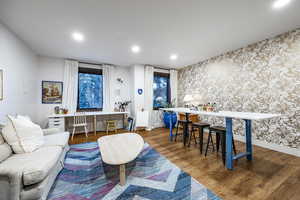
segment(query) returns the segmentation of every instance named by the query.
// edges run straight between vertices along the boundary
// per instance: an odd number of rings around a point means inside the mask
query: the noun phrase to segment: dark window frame
[[[170,103],[171,101],[171,95],[170,80],[170,75],[169,73],[155,72],[154,71],[153,79],[153,81],[155,76],[162,77],[164,77],[168,78],[167,87],[167,102]],[[154,104],[153,106],[153,110],[159,110],[160,108],[164,108],[162,107],[154,107]],[[154,89],[153,92],[154,94]]]
[[[102,75],[103,76],[103,74],[102,69],[91,68],[79,67],[78,72],[78,88],[77,95],[78,93],[77,98],[77,111],[80,112],[88,112],[103,111],[103,91],[102,94],[102,108],[85,108],[83,109],[79,108],[79,73],[90,74]],[[102,87],[104,90],[103,85],[103,77],[102,79]]]

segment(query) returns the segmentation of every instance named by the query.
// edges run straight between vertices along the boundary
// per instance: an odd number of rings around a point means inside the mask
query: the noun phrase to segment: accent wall
[[[278,113],[282,114],[282,118],[262,121],[253,121],[253,137],[257,140],[288,147],[300,148],[300,28],[278,36],[274,38],[268,39],[246,47],[214,57],[196,64],[185,67],[179,71],[178,86],[179,105],[184,106],[183,98],[187,94],[199,94],[202,98],[196,103],[216,102],[218,110],[249,112],[274,113]],[[234,133],[238,135],[244,135],[244,123],[240,120],[234,120]],[[224,125],[224,119],[209,117],[201,117],[206,121],[214,125]]]

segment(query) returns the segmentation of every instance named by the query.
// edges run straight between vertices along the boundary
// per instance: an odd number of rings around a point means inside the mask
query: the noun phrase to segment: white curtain
[[[63,99],[63,105],[62,103],[63,108],[64,108],[68,109],[70,113],[72,113],[76,112],[77,108],[77,103],[78,83],[78,63],[77,61],[65,60],[64,77]]]
[[[170,72],[170,83],[171,95],[171,99],[172,103],[176,104],[173,106],[177,107],[178,100],[177,97],[177,91],[178,74],[177,70],[171,69]]]
[[[150,130],[152,129],[152,119],[151,117],[153,109],[153,83],[154,71],[154,67],[150,66],[145,66],[145,83],[144,96],[145,110],[149,111],[149,115],[148,119],[149,121],[147,129]]]
[[[113,88],[114,90],[113,84],[115,79],[114,78],[114,66],[108,65],[104,65],[102,66],[103,78],[103,111],[110,112],[112,112],[114,109],[114,93]]]

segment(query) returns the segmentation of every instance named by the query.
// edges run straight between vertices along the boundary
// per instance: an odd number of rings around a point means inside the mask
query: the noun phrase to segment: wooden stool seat
[[[226,128],[221,126],[211,126],[210,129],[212,132],[226,132]]]
[[[109,120],[107,121],[106,122],[106,133],[107,135],[109,131],[115,131],[113,132],[117,133],[117,128],[116,121],[114,120]]]
[[[203,128],[211,126],[210,125],[210,124],[202,122],[198,122],[194,123],[191,125],[197,128],[202,128],[203,126]]]

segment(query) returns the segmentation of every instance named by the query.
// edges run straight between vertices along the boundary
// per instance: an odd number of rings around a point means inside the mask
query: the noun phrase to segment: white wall
[[[5,26],[0,23],[0,69],[3,69],[4,73],[4,81],[3,85],[4,93],[4,99],[0,103],[0,121],[2,122],[6,121],[6,114],[23,114],[28,115],[35,121],[37,120],[36,109],[36,101],[38,93],[37,80],[37,58],[33,51],[24,44],[18,37],[8,30],[6,26]]]
[[[38,78],[39,85],[38,92],[39,90],[38,99],[38,122],[42,127],[46,127],[48,121],[47,116],[54,113],[54,106],[62,106],[59,104],[41,104],[41,84],[42,80],[55,81],[63,81],[64,65],[64,59],[48,57],[44,56],[39,56],[38,61],[39,70],[37,74]],[[120,88],[120,99],[115,96],[113,98],[114,101],[120,100],[124,101],[127,100],[131,100],[129,90],[130,92],[130,69],[126,67],[122,67],[116,66],[114,71],[113,78],[113,83],[112,87],[113,89],[113,93],[116,94],[116,90]],[[120,85],[115,78],[122,78],[124,82]],[[99,129],[103,131],[103,127],[101,127],[101,123],[99,123]],[[123,125],[119,121],[119,126]]]
[[[130,76],[132,79],[130,84],[133,89],[130,91],[131,97],[133,101],[133,104],[131,108],[131,112],[134,117],[136,112],[141,110],[141,109],[145,108],[145,102],[144,93],[141,95],[138,94],[138,89],[143,89],[144,92],[145,90],[145,66],[143,65],[133,65],[130,70]],[[151,124],[152,128],[156,128],[165,126],[164,125],[162,119],[162,111],[156,110],[151,110]],[[155,72],[159,72],[168,73],[170,72],[168,70],[154,69]]]
[[[38,121],[37,121],[42,127],[46,127],[48,121],[47,116],[54,113],[54,107],[57,106],[61,106],[61,104],[42,104],[42,81],[63,81],[64,65],[64,59],[41,56],[38,56],[38,71],[36,72],[38,80],[38,93],[37,106],[38,104],[37,111]]]
[[[132,71],[131,78],[134,79],[134,84],[132,90],[131,90],[134,103],[133,104],[133,109],[134,113],[131,114],[135,115],[136,112],[141,110],[145,108],[144,99],[144,80],[145,78],[144,65],[134,65]],[[140,96],[138,93],[138,89],[142,89],[143,91],[143,92]]]

